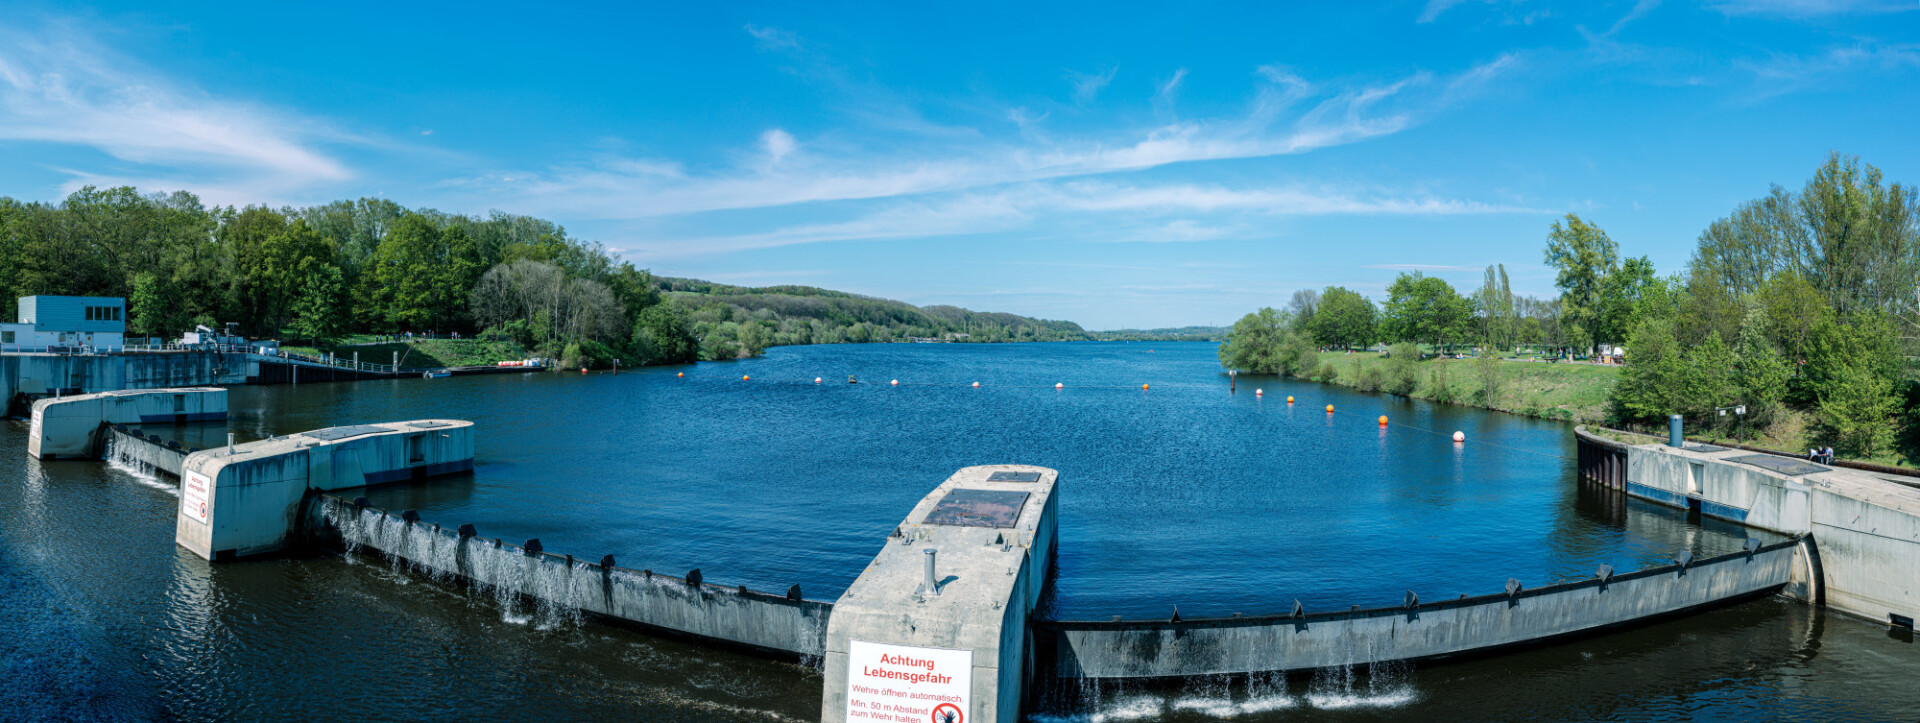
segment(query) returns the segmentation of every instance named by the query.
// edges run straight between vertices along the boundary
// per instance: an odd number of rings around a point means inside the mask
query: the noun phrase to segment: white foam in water
[[[1035,714],[1027,717],[1038,723],[1106,723],[1110,721],[1132,721],[1160,717],[1165,713],[1165,702],[1160,698],[1149,696],[1133,696],[1116,699],[1096,706],[1096,710],[1063,715],[1051,714]]]
[[[1418,699],[1418,692],[1409,687],[1382,693],[1332,693],[1308,694],[1305,699],[1316,708],[1331,710],[1376,707],[1395,707],[1412,703]]]
[[[124,473],[143,486],[164,491],[175,497],[180,496],[178,485],[161,480],[145,464],[129,460],[119,453],[117,441],[110,435],[106,444],[105,459],[108,468]]]
[[[1265,696],[1238,702],[1222,698],[1212,698],[1190,697],[1175,700],[1168,705],[1172,710],[1197,713],[1217,718],[1231,718],[1242,715],[1280,710],[1295,706],[1298,702],[1288,696]]]

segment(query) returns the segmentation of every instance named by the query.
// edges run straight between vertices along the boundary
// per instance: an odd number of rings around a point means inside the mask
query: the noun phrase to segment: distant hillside
[[[1231,328],[1212,326],[1188,326],[1186,327],[1150,329],[1126,329],[1091,332],[1093,339],[1103,341],[1224,341]]]
[[[685,278],[657,277],[658,288],[686,310],[706,358],[729,358],[729,352],[767,346],[905,341],[921,339],[962,342],[1063,341],[1089,340],[1095,338],[1074,322],[1031,318],[1007,313],[977,312],[949,305],[917,307],[907,303],[806,286],[743,287]]]

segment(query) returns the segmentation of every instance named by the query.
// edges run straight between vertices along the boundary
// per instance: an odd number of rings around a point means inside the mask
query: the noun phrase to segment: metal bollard
[[[936,573],[936,562],[937,550],[933,548],[925,548],[923,551],[925,555],[924,560],[924,570],[923,589],[929,594],[935,595],[939,594]]]

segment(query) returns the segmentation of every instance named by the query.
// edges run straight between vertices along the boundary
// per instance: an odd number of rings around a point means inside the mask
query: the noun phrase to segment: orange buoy
[[[1142,384],[1142,388],[1143,390],[1147,390],[1149,389],[1149,385],[1147,384]]]
[[[980,387],[980,383],[976,381],[972,383],[972,387],[974,388],[978,388]]]
[[[1389,420],[1387,416],[1383,415],[1378,418],[1378,422],[1380,426],[1386,426],[1389,424]]]
[[[747,375],[743,375],[743,381],[749,381],[751,377]]]
[[[1326,413],[1334,413],[1334,406],[1330,404],[1326,406]]]
[[[1296,401],[1295,400],[1293,396],[1288,396],[1286,400],[1288,404],[1292,404]]]
[[[899,383],[897,379],[895,379],[890,381],[891,386],[897,386]]]
[[[1456,431],[1452,438],[1455,443],[1464,443],[1466,437],[1462,431]]]
[[[685,376],[684,372],[677,373],[677,377],[682,378]]]

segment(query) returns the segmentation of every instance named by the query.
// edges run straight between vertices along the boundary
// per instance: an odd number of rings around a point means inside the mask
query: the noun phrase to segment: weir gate
[[[1061,480],[1055,470],[1011,464],[963,468],[931,490],[892,531],[876,533],[876,558],[837,601],[807,599],[799,585],[769,593],[707,580],[699,569],[676,574],[547,551],[538,539],[515,543],[485,536],[471,525],[447,526],[422,519],[414,510],[381,510],[343,490],[473,469],[472,423],[459,420],[416,420],[318,430],[182,455],[177,542],[200,557],[221,560],[315,544],[388,557],[423,575],[489,592],[504,605],[526,605],[625,624],[820,666],[824,670],[823,721],[956,723],[1018,720],[1044,681],[1161,680],[1287,672],[1472,655],[1603,631],[1782,592],[1804,599],[1820,600],[1825,579],[1808,534],[1765,545],[1754,539],[1741,551],[1700,560],[1683,551],[1671,563],[1631,572],[1600,566],[1590,578],[1531,588],[1516,580],[1486,595],[1424,600],[1409,590],[1402,604],[1369,609],[1307,610],[1298,602],[1267,615],[1207,618],[1052,620],[1033,614],[1053,574]],[[112,439],[149,439],[116,430]]]

